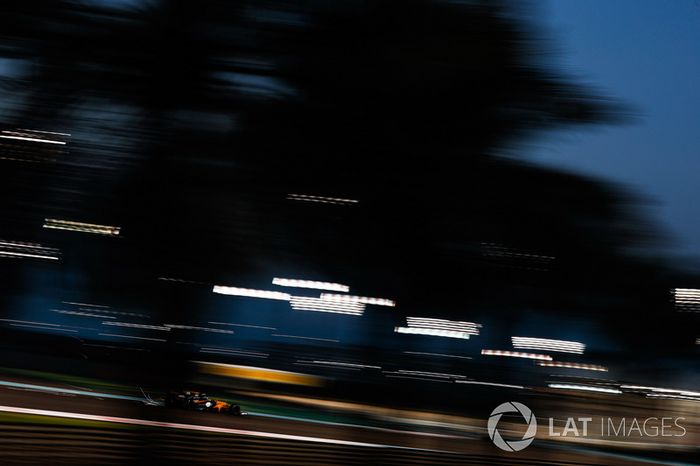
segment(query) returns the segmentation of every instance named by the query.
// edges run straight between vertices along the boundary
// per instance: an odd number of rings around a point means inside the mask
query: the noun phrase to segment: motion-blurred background
[[[698,267],[696,187],[699,95],[697,89],[700,8],[692,2],[576,2],[548,3],[427,0],[245,1],[2,1],[0,20],[0,464],[691,464],[699,449],[700,277]],[[593,429],[586,438],[551,437],[548,417],[560,432],[567,418],[591,415],[615,418],[684,418],[685,436],[608,435]],[[507,400],[531,407],[540,424],[534,445],[517,454],[496,449],[485,430],[490,411]],[[240,405],[248,417],[163,408],[167,392],[194,389]],[[549,19],[565,17],[590,47],[565,62],[567,33]],[[576,58],[609,73],[621,96],[579,70]],[[651,206],[667,193],[676,202],[671,210]],[[510,434],[519,438],[526,428],[513,416]]]

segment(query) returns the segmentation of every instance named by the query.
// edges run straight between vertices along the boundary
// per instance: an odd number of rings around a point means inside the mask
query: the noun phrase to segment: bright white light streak
[[[165,324],[166,327],[170,328],[190,330],[196,330],[214,333],[229,334],[234,334],[234,331],[230,330],[219,329],[206,327],[194,326],[174,324]]]
[[[52,309],[49,311],[62,314],[79,316],[86,317],[91,317],[105,319],[116,319],[116,317],[112,316],[96,314],[89,313],[85,312],[76,311],[62,310]]]
[[[422,352],[404,351],[405,354],[420,355],[451,358],[466,359],[472,359],[472,357],[446,354],[436,353]]]
[[[478,335],[482,324],[464,321],[455,321],[443,319],[420,317],[407,317],[406,319],[408,327],[435,329],[447,330],[459,332],[464,332],[473,335]]]
[[[341,198],[318,196],[307,195],[299,194],[288,194],[286,199],[298,201],[312,202],[332,204],[345,205],[353,205],[358,203],[358,200]]]
[[[488,349],[482,349],[481,354],[489,356],[499,356],[520,358],[549,361],[552,361],[552,357],[548,355],[532,353],[528,353],[511,351],[496,350]]]
[[[365,306],[364,304],[354,303],[339,303],[331,301],[327,301],[319,298],[292,296],[290,298],[291,309],[300,310],[344,314],[362,316]]]
[[[622,392],[617,389],[601,387],[584,385],[564,384],[558,384],[548,384],[550,388],[570,390],[586,391],[593,392],[615,394],[621,394]]]
[[[254,325],[244,324],[229,323],[223,322],[214,322],[210,321],[209,324],[218,325],[232,326],[248,328],[264,329],[271,330],[277,330],[277,328],[271,327]]]
[[[524,386],[498,383],[469,380],[455,380],[455,383],[466,384],[481,385],[488,386],[492,386],[505,388],[524,389]]]
[[[381,369],[380,366],[367,365],[355,363],[350,363],[337,361],[317,360],[299,360],[296,362],[303,363],[312,364],[325,365],[345,367],[356,368],[360,368]]]
[[[135,328],[152,330],[165,331],[170,331],[171,329],[167,326],[161,326],[138,324],[137,323],[119,322],[106,321],[101,323],[104,325],[123,327]]]
[[[696,392],[683,389],[674,389],[655,387],[644,386],[630,385],[621,385],[620,388],[628,390],[633,390],[650,391],[660,393],[664,393],[677,394],[689,396],[700,396],[700,392]]]
[[[191,424],[185,424],[129,418],[48,410],[7,406],[0,405],[0,411],[5,412],[53,417],[87,420],[154,427],[174,429],[210,432],[224,434],[241,435],[253,437],[266,438],[327,444],[332,444],[348,446],[382,448],[393,448],[415,450],[408,447],[391,445],[368,443],[320,437],[315,437],[285,434],[237,429]]]
[[[431,372],[424,371],[406,370],[399,370],[395,372],[385,372],[388,373],[395,373],[412,375],[416,375],[432,377],[443,377],[461,379],[466,379],[466,376],[458,374],[445,373]]]
[[[214,293],[236,296],[248,297],[268,299],[289,301],[291,296],[287,293],[265,290],[251,289],[235,287],[214,285],[213,290]]]
[[[43,227],[49,229],[53,229],[98,234],[112,236],[118,236],[120,232],[120,227],[107,225],[94,224],[64,220],[46,218]]]
[[[549,367],[564,368],[586,370],[604,372],[608,372],[608,368],[599,365],[587,364],[576,363],[570,362],[564,362],[554,361],[552,362],[538,362],[537,365],[544,367]]]
[[[447,330],[425,328],[403,327],[395,327],[395,333],[410,334],[443,337],[463,339],[470,339],[470,334],[466,332],[462,332]]]
[[[155,338],[142,337],[125,335],[121,334],[103,333],[99,333],[98,335],[100,336],[117,337],[121,338],[134,339],[150,341],[162,342],[166,342],[168,340]]]
[[[68,329],[56,327],[45,327],[27,324],[16,324],[12,323],[11,326],[16,327],[30,328],[35,329],[42,330],[59,331],[77,333],[77,331],[75,330]]]
[[[514,348],[521,349],[531,349],[549,351],[583,354],[585,349],[586,345],[582,343],[573,341],[557,340],[541,338],[525,337],[514,336],[511,337]]]
[[[311,337],[299,336],[284,334],[272,334],[272,336],[284,338],[291,338],[296,339],[311,340],[329,342],[333,342],[337,343],[340,341],[336,339],[330,339]]]
[[[380,298],[357,296],[322,293],[321,298],[322,300],[346,303],[357,303],[375,305],[393,307],[396,305],[395,301],[384,298]]]
[[[350,290],[349,286],[337,283],[317,281],[280,278],[275,277],[272,281],[272,284],[280,286],[323,290],[343,292],[347,292]]]
[[[8,319],[0,318],[0,321],[4,322],[17,323],[24,324],[37,325],[48,326],[57,327],[61,327],[61,325],[59,324],[47,323],[43,322],[29,321],[22,320]]]
[[[267,358],[270,354],[258,352],[254,352],[224,348],[208,347],[202,347],[199,352],[206,353],[217,354],[233,356],[238,356],[260,358]]]
[[[88,303],[76,302],[72,302],[62,301],[62,303],[67,304],[78,306],[92,307],[96,308],[107,309],[111,308],[109,307],[111,306],[92,304]]]
[[[690,396],[686,396],[670,394],[660,394],[654,393],[652,394],[646,394],[647,399],[648,398],[671,399],[678,399],[692,401],[700,401],[700,398],[698,398]]]
[[[7,134],[0,134],[0,138],[16,140],[22,140],[24,141],[35,142],[51,144],[64,145],[67,143],[65,142],[46,139],[26,137],[22,136],[15,136],[9,135],[7,131],[2,132]]]

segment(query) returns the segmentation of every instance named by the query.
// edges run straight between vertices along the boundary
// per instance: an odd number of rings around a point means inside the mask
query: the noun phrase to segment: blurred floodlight
[[[608,372],[608,368],[599,365],[587,364],[576,363],[570,362],[564,362],[554,361],[552,362],[538,362],[538,365],[544,367],[568,368],[572,369],[587,370],[593,371]]]
[[[543,354],[529,353],[510,351],[497,350],[487,349],[482,349],[481,354],[489,356],[498,356],[531,359],[537,360],[552,361],[552,357],[548,355]]]
[[[349,286],[337,283],[326,282],[306,280],[302,280],[282,278],[273,278],[272,283],[275,285],[289,287],[314,289],[331,291],[346,292],[350,290]]]
[[[505,388],[523,389],[526,387],[518,385],[504,384],[491,382],[487,382],[472,380],[456,380],[455,383],[468,384],[478,385],[491,386]]]
[[[268,299],[290,301],[290,295],[286,293],[266,290],[251,289],[235,287],[214,285],[213,290],[214,293],[236,296],[248,297]]]
[[[80,232],[114,236],[118,236],[120,232],[120,227],[115,226],[94,224],[71,221],[66,220],[52,219],[46,218],[43,228]]]
[[[331,294],[327,293],[321,293],[321,299],[329,301],[332,301],[348,303],[352,302],[366,304],[384,306],[395,307],[396,303],[392,300],[384,298],[379,298],[358,296],[346,295]]]
[[[585,344],[579,342],[538,338],[512,336],[512,341],[513,347],[519,349],[533,349],[537,350],[561,352],[583,354],[585,348]]]

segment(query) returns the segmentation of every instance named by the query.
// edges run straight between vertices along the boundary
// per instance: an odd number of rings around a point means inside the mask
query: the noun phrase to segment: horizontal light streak
[[[551,388],[570,390],[587,391],[592,392],[614,394],[621,394],[622,392],[617,389],[601,387],[585,385],[565,384],[561,384],[556,383],[547,385]]]
[[[388,374],[408,375],[412,376],[433,377],[441,378],[462,379],[466,379],[466,376],[459,374],[445,373],[425,371],[409,370],[399,370],[397,371],[387,371],[383,373]]]
[[[351,302],[364,304],[384,306],[391,307],[395,307],[396,303],[392,300],[384,298],[381,298],[358,296],[321,293],[321,299],[331,301],[346,303],[351,303]]]
[[[337,361],[319,360],[298,360],[297,362],[301,363],[322,365],[335,366],[353,368],[381,369],[381,366],[367,365],[355,363],[350,363]]]
[[[466,359],[472,359],[472,357],[455,355],[436,353],[422,352],[404,351],[405,354],[420,355],[451,358]]]
[[[349,286],[337,283],[317,281],[282,278],[275,277],[272,281],[272,284],[280,286],[323,290],[332,291],[347,292],[350,290]]]
[[[456,321],[443,319],[420,317],[407,317],[406,319],[408,327],[448,330],[467,333],[471,335],[478,335],[481,325],[477,323],[464,321]]]
[[[268,299],[289,301],[291,294],[266,290],[252,289],[236,287],[215,285],[213,288],[213,292],[215,293],[227,295]]]
[[[342,198],[319,196],[308,195],[298,194],[288,194],[286,199],[298,201],[313,202],[330,204],[345,205],[353,205],[358,203],[358,200]]]
[[[185,325],[175,324],[163,324],[167,327],[173,329],[196,330],[214,333],[227,334],[234,334],[234,331],[230,330],[212,328],[206,327]]]
[[[116,317],[107,315],[95,314],[86,312],[76,311],[62,310],[52,309],[49,311],[62,314],[69,315],[74,315],[84,317],[91,317],[105,319],[116,319]]]
[[[628,385],[621,385],[620,388],[628,390],[650,391],[652,392],[661,393],[676,394],[688,396],[700,396],[700,392],[691,391],[683,389],[674,389],[655,387],[644,386]]]
[[[300,336],[285,334],[272,334],[272,336],[284,338],[300,339],[307,340],[321,341],[328,342],[334,342],[336,343],[340,341],[336,339],[331,339],[312,337]]]
[[[608,368],[599,365],[587,364],[569,362],[551,361],[553,362],[538,362],[537,365],[544,367],[549,367],[564,368],[586,370],[604,372],[608,372]]]
[[[0,405],[0,411],[14,413],[94,421],[174,429],[210,432],[214,433],[249,436],[254,437],[329,444],[358,447],[388,448],[411,449],[407,447],[360,442],[320,437],[315,437],[247,430],[227,428],[193,424],[185,424],[129,418],[48,410],[16,407]]]
[[[549,351],[583,354],[585,350],[586,345],[580,342],[539,338],[513,336],[511,338],[514,348],[521,349],[531,349]]]
[[[209,324],[218,325],[234,326],[238,327],[251,328],[262,329],[273,330],[277,330],[277,328],[273,327],[262,326],[246,324],[229,323],[225,322],[216,322],[210,321]]]
[[[235,356],[239,356],[261,358],[266,358],[270,355],[267,353],[256,352],[250,351],[240,350],[228,348],[206,347],[202,347],[199,352]]]
[[[4,322],[13,323],[27,324],[34,325],[50,326],[55,327],[61,327],[61,325],[52,323],[39,322],[33,321],[18,320],[14,319],[8,319],[0,318],[0,321]]]
[[[10,135],[14,133],[6,131],[1,132],[5,134],[0,134],[0,138],[6,139],[27,141],[30,142],[35,142],[60,145],[65,145],[67,142],[47,139],[37,138],[32,137],[20,136]],[[18,134],[17,132],[13,134]]]
[[[489,356],[498,356],[531,359],[537,360],[552,361],[552,357],[548,355],[543,354],[529,353],[510,351],[497,350],[489,349],[482,349],[481,354]]]
[[[447,330],[425,328],[403,327],[399,326],[394,329],[395,333],[410,334],[453,338],[464,339],[470,339],[470,334],[466,332],[462,332]]]
[[[161,326],[140,324],[134,323],[114,321],[106,321],[101,323],[104,324],[102,325],[134,328],[151,330],[166,331],[172,330],[166,326]]]
[[[505,388],[523,389],[526,387],[518,385],[504,384],[491,382],[487,382],[471,380],[455,380],[455,383],[479,385],[490,386]]]
[[[68,329],[57,327],[40,326],[28,324],[16,324],[12,323],[11,326],[15,327],[30,328],[39,330],[60,331],[66,332],[77,333],[77,331],[75,330]]]
[[[149,341],[164,342],[168,341],[164,339],[162,339],[145,337],[133,336],[121,334],[104,333],[100,333],[97,335],[102,336],[115,337],[122,338],[133,339]]]
[[[0,240],[0,257],[19,258],[28,258],[54,260],[59,260],[58,256],[59,252],[57,249],[43,246],[39,244],[2,240]]]
[[[321,298],[304,297],[296,296],[290,296],[290,304],[292,309],[299,310],[333,313],[345,314],[358,316],[363,314],[365,306],[364,304],[354,303],[340,303],[332,301],[328,301]]]
[[[43,227],[49,229],[53,229],[97,234],[113,236],[118,236],[120,232],[120,227],[114,226],[87,223],[56,219],[46,218]]]

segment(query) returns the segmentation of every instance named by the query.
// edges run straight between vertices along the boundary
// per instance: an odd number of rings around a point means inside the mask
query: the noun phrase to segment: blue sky
[[[558,63],[579,80],[633,106],[640,115],[635,123],[624,126],[598,127],[557,133],[537,142],[531,154],[535,161],[619,182],[654,202],[645,212],[671,235],[667,251],[700,264],[700,0],[549,0],[540,10],[539,23],[548,28],[558,49]]]

